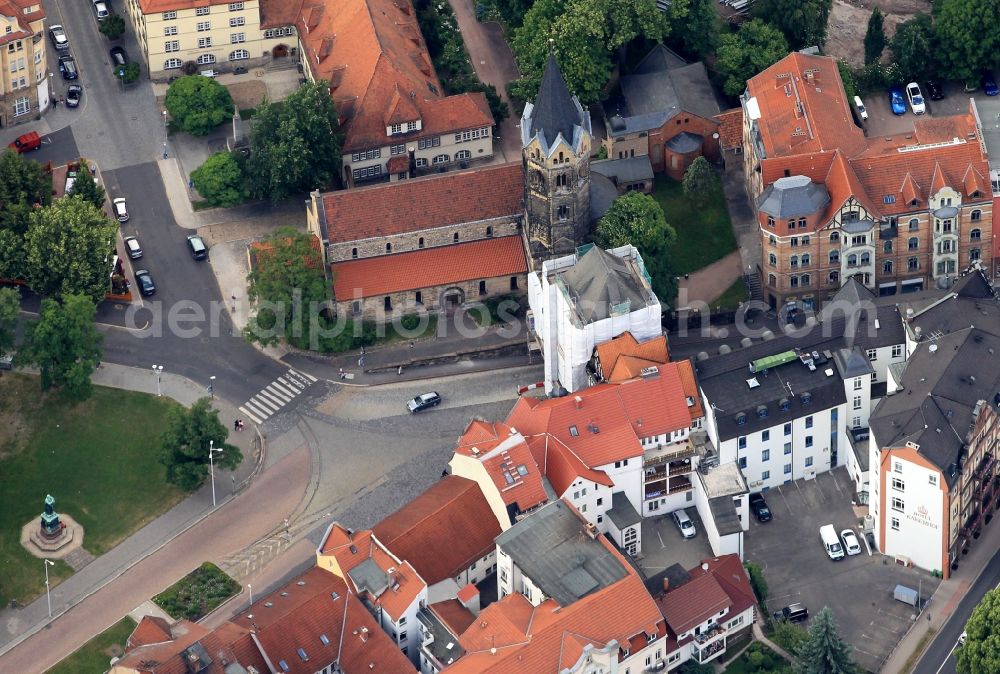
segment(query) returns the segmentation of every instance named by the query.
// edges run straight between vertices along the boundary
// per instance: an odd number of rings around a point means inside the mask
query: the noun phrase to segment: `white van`
[[[844,558],[845,554],[841,543],[832,524],[824,525],[820,530],[821,540],[826,550],[827,555],[833,560],[839,560]]]
[[[854,96],[854,104],[856,109],[859,116],[862,120],[868,120],[868,115],[867,110],[859,96]]]

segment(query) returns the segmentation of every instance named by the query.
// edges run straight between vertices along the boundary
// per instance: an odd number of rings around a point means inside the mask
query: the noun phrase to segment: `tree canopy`
[[[61,304],[53,299],[42,300],[39,320],[30,322],[26,325],[24,341],[16,357],[16,362],[40,367],[42,391],[54,387],[59,388],[63,396],[72,400],[85,400],[92,393],[91,375],[101,360],[103,339],[94,326],[96,307],[91,298],[80,295],[66,295]]]
[[[869,19],[864,42],[864,46],[865,54],[864,59],[866,64],[874,62],[879,60],[886,45],[886,38],[884,28],[884,15],[878,7],[875,7]]]
[[[720,45],[717,51],[717,69],[724,77],[723,90],[727,95],[736,96],[743,92],[746,87],[746,81],[786,56],[789,51],[788,45],[782,33],[775,27],[758,19],[754,19],[741,25],[737,33],[723,35],[720,39]]]
[[[934,52],[943,77],[971,83],[977,81],[980,71],[991,65],[995,54],[1000,44],[1000,33],[995,29],[1000,23],[1000,5],[994,0],[945,0],[934,6],[935,18],[934,26],[937,43],[948,47]]]
[[[898,25],[895,33],[889,45],[894,60],[907,81],[915,81],[924,79],[930,72],[933,65],[932,55],[936,53],[935,32],[931,17],[926,14],[918,14],[913,18]]]
[[[973,611],[966,625],[966,639],[965,644],[956,649],[957,657],[957,671],[961,674],[994,674],[1000,670],[1000,590],[994,589],[988,591]]]
[[[52,183],[51,178],[37,162],[26,159],[12,150],[5,149],[0,152],[0,278],[19,279],[25,276],[26,263],[23,237],[28,228],[31,214],[37,206],[50,204]]]
[[[44,295],[59,297],[74,294],[85,295],[97,303],[108,292],[111,261],[119,224],[79,196],[69,196],[32,213],[28,230],[24,238],[26,257],[25,279],[33,290]]]
[[[690,0],[689,8],[684,23],[684,31],[672,31],[672,36],[675,42],[679,43],[681,50],[689,57],[694,60],[701,60],[713,53],[718,43],[720,28],[720,18],[714,0]]]
[[[227,88],[212,78],[199,75],[188,75],[178,79],[169,86],[165,99],[165,105],[174,124],[187,133],[197,136],[205,136],[233,115],[233,102]]]
[[[251,153],[244,166],[252,196],[260,198],[269,197],[274,203],[294,193],[302,193],[329,186],[338,177],[341,161],[341,136],[338,119],[330,93],[329,84],[325,81],[304,84],[281,103],[264,102],[257,108],[251,124]]]
[[[213,455],[214,466],[233,470],[242,463],[243,456],[239,448],[226,442],[229,429],[219,421],[218,410],[212,409],[209,398],[200,398],[188,409],[175,407],[168,412],[167,427],[162,437],[161,463],[165,464],[167,481],[189,492],[194,491],[209,478],[210,448],[223,450]]]
[[[833,0],[759,0],[753,6],[753,16],[759,18],[775,27],[783,33],[791,49],[797,50],[805,47],[816,46],[822,47],[825,42],[827,26],[832,7]],[[789,51],[786,47],[785,54]]]
[[[325,277],[322,256],[313,235],[285,227],[277,230],[262,241],[262,246],[255,251],[256,262],[248,277],[250,299],[257,303],[257,313],[252,318],[246,330],[247,339],[266,345],[278,343],[283,337],[298,348],[308,348],[311,343],[311,318],[330,298],[329,285]]]
[[[645,267],[651,278],[654,291],[664,304],[673,304],[677,293],[677,282],[669,258],[669,252],[677,237],[675,229],[667,223],[662,209],[658,202],[649,195],[634,190],[618,197],[597,225],[598,244],[608,248],[631,244],[637,248],[642,256]]]
[[[110,40],[116,40],[124,34],[126,28],[125,21],[120,14],[111,14],[104,19],[99,25],[98,31]]]
[[[16,288],[0,287],[0,356],[10,353],[15,345],[16,330],[20,309],[20,294]]]
[[[98,184],[88,169],[88,165],[86,161],[82,159],[79,162],[80,169],[76,173],[72,187],[68,194],[72,196],[78,196],[99,209],[103,208],[106,198],[105,188]]]
[[[831,610],[825,606],[814,618],[809,628],[806,639],[802,643],[797,653],[798,660],[795,674],[856,674],[857,668],[851,657],[852,647],[843,640],[839,633]]]
[[[708,161],[703,156],[699,156],[692,163],[685,172],[682,183],[682,187],[685,194],[698,198],[702,198],[715,192],[720,184],[719,176]]]
[[[200,166],[190,173],[190,178],[196,190],[211,206],[229,207],[237,204],[245,200],[248,194],[242,169],[236,158],[229,152],[219,152],[212,155]]]

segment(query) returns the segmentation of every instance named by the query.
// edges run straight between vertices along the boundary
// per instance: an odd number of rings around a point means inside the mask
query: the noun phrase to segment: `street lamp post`
[[[214,508],[216,505],[216,496],[214,478],[214,452],[223,452],[223,448],[214,448],[214,440],[210,440],[210,448],[209,452],[210,464],[210,470],[212,491],[213,503]]]
[[[161,377],[164,367],[161,365],[153,365],[152,369],[156,377],[157,389],[157,395],[161,397]]]
[[[212,400],[214,400],[214,383],[216,376],[209,376],[210,382],[208,386],[208,391],[210,394]]]
[[[43,559],[45,572],[45,581],[48,610],[48,615],[50,619],[52,617],[52,613],[50,593],[50,586],[48,570],[49,565],[54,567],[55,563],[47,559]]]
[[[253,600],[252,589],[252,585],[248,584],[247,586],[249,591],[250,605],[252,608]]]

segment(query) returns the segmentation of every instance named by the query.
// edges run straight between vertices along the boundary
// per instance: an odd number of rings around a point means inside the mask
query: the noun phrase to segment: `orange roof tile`
[[[447,475],[398,510],[374,526],[373,531],[376,538],[397,557],[410,563],[428,585],[457,576],[474,562],[488,554],[495,548],[494,538],[502,532],[500,525],[476,482],[458,476]]]
[[[326,193],[321,196],[321,209],[326,220],[329,241],[336,243],[384,236],[505,217],[513,218],[523,213],[523,169],[520,161],[472,170],[441,174],[395,183],[376,185]]]
[[[642,343],[638,342],[630,332],[626,331],[612,339],[598,345],[595,350],[596,354],[606,378],[610,381],[608,374],[614,371],[617,364],[618,359],[624,356],[630,356],[653,363],[667,363],[669,359],[668,347],[666,337],[662,335],[646,340]],[[638,376],[638,371],[634,376]]]
[[[675,366],[681,381],[686,398],[693,401],[693,405],[689,406],[689,410],[692,420],[699,419],[705,415],[702,405],[693,364],[689,358],[682,361],[676,361]]]
[[[720,123],[719,129],[720,139],[720,146],[725,150],[727,150],[742,146],[743,122],[744,124],[742,107],[738,107],[722,112],[715,117]]]
[[[900,190],[900,194],[904,203],[908,204],[920,201],[921,192],[919,186],[913,178],[911,173],[907,172],[903,180]]]
[[[238,663],[245,668],[251,666],[265,672],[267,666],[261,654],[250,638],[248,629],[229,622],[224,623],[215,630],[184,620],[169,625],[161,619],[145,616],[127,641],[125,653],[117,663],[121,668],[132,670],[145,674],[189,674],[188,652],[207,657],[212,662],[199,670],[200,674],[224,674],[227,663]]]
[[[479,92],[443,97],[444,90],[431,65],[413,6],[409,0],[304,0],[298,23],[299,37],[314,76],[332,82],[331,92],[345,131],[344,152],[384,146],[390,141],[386,133],[386,115],[422,121],[422,131],[405,135],[406,140],[439,135],[458,130],[492,126],[493,120],[483,94]],[[409,101],[405,109],[394,105],[400,96]]]
[[[32,36],[34,32],[30,23],[45,17],[44,8],[43,10],[41,0],[0,0],[0,15],[12,18],[18,28],[0,36],[0,46],[20,39]],[[25,12],[33,6],[38,8],[32,12]]]
[[[565,494],[574,481],[580,478],[612,488],[615,484],[605,472],[589,468],[571,449],[556,437],[547,433],[528,437],[528,445],[535,459],[535,463],[539,465],[555,491],[556,495],[560,497]]]
[[[480,594],[478,589],[473,583],[468,583],[460,589],[456,596],[457,596],[458,601],[465,603],[469,602],[475,597]]]
[[[537,464],[523,436],[514,433],[510,427],[500,422],[489,422],[473,420],[457,443],[456,453],[478,459],[492,480],[506,506],[515,505],[521,513],[546,502],[548,498],[542,481],[543,472]]]
[[[749,95],[756,99],[761,115],[759,122],[766,156],[772,158],[842,149],[849,157],[861,153],[865,148],[864,134],[854,123],[845,95],[836,60],[830,57],[810,55],[793,52],[748,81],[747,86]]]
[[[441,622],[456,638],[466,630],[476,620],[476,616],[457,599],[449,599],[439,602],[429,604],[427,608],[436,615]],[[469,586],[475,588],[474,584]]]
[[[303,0],[260,0],[259,4],[260,18],[260,25],[262,29],[294,25],[301,15]]]
[[[672,631],[678,635],[685,633],[730,606],[730,599],[712,574],[707,574],[691,580],[678,587],[671,590],[657,600],[663,615]]]
[[[488,239],[335,263],[331,266],[334,279],[334,294],[338,301],[348,301],[359,298],[386,295],[391,293],[422,289],[480,279],[520,275],[528,271],[520,236],[509,236]]]
[[[127,650],[140,646],[168,641],[171,639],[170,625],[162,618],[147,615],[142,618],[128,638],[126,645]]]

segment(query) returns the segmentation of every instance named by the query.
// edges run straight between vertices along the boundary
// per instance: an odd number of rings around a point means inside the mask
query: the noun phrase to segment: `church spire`
[[[550,50],[549,59],[544,72],[538,94],[535,100],[531,121],[531,136],[542,131],[546,140],[551,146],[558,134],[562,134],[567,143],[572,145],[574,126],[580,124],[580,111],[564,80],[555,57],[554,51]]]

